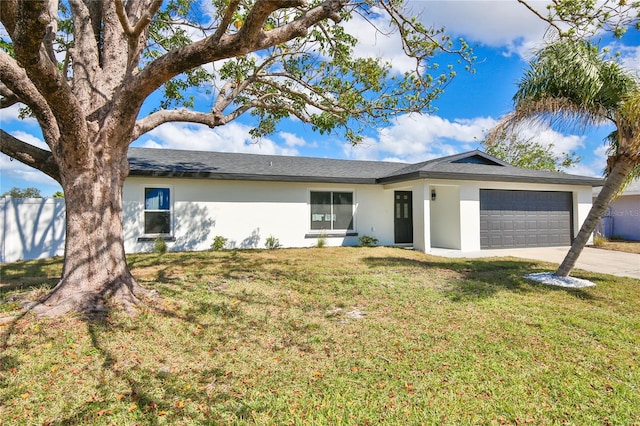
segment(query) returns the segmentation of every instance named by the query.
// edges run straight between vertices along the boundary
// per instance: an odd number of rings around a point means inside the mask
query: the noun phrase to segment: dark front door
[[[408,243],[413,243],[413,232],[412,209],[412,191],[395,191],[394,196],[395,201],[394,206],[394,217],[395,239],[395,243],[401,244]]]

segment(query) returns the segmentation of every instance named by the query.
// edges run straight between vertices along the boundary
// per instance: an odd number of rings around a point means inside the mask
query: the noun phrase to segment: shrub
[[[272,235],[268,237],[267,236],[265,243],[265,247],[268,249],[276,249],[280,247],[281,246],[278,238],[277,238]]]
[[[154,252],[161,254],[163,254],[167,251],[167,247],[166,242],[162,237],[157,237],[154,241]]]
[[[317,248],[321,248],[325,247],[326,243],[327,243],[325,234],[320,234],[318,237],[316,245]]]
[[[217,251],[224,249],[228,241],[228,239],[224,237],[220,236],[215,236],[212,244],[211,247],[212,250]]]
[[[600,247],[604,246],[607,241],[608,240],[604,237],[600,235],[596,234],[594,234],[593,241],[593,245],[596,247]]]
[[[359,244],[364,247],[371,247],[375,246],[378,242],[378,239],[374,237],[366,235],[362,235],[364,236],[359,237]]]

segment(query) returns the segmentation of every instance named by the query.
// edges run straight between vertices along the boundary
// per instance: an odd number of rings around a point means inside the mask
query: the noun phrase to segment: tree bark
[[[79,312],[88,313],[105,309],[107,304],[120,305],[130,312],[139,301],[139,297],[149,292],[138,284],[129,271],[125,258],[122,216],[122,191],[124,179],[128,173],[128,164],[125,150],[117,156],[109,156],[106,161],[96,161],[96,167],[87,168],[81,173],[63,173],[62,185],[65,193],[66,213],[66,223],[65,260],[61,279],[51,293],[34,308],[35,313],[44,316],[57,316],[69,312]]]
[[[577,260],[613,198],[617,193],[636,163],[629,156],[623,155],[618,158],[606,180],[602,189],[593,204],[589,213],[563,261],[555,273],[557,277],[567,277],[575,266]]]

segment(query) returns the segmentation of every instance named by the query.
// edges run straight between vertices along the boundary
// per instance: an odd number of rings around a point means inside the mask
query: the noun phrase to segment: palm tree
[[[545,46],[529,63],[529,68],[519,83],[514,99],[514,111],[506,116],[488,135],[488,141],[495,141],[507,132],[517,131],[517,127],[532,120],[572,128],[584,129],[591,126],[614,124],[615,130],[606,138],[609,148],[604,184],[563,262],[556,271],[555,276],[565,277],[569,275],[583,249],[611,201],[631,178],[640,174],[640,83],[637,77],[618,63],[603,56],[597,47],[585,42],[561,40]]]

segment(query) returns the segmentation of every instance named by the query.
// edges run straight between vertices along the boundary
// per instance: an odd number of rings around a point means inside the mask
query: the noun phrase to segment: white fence
[[[6,197],[0,199],[0,263],[7,263],[16,261],[51,257],[64,254],[65,232],[65,199],[41,198],[30,198],[26,199]]]

